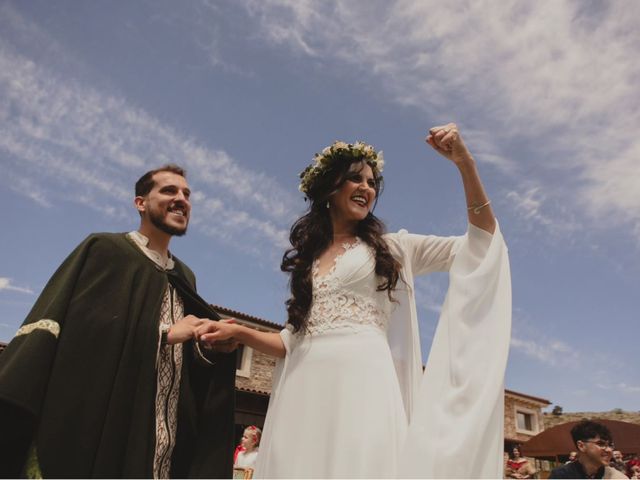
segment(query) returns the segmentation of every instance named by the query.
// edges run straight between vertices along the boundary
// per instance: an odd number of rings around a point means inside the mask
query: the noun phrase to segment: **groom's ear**
[[[142,213],[146,211],[146,205],[145,203],[146,197],[142,196],[136,196],[134,199],[134,205],[140,214],[142,215]]]

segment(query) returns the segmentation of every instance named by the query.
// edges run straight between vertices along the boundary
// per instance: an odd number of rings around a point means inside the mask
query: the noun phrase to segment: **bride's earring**
[[[330,203],[331,202],[327,201],[326,206],[327,209],[331,208],[330,207]]]

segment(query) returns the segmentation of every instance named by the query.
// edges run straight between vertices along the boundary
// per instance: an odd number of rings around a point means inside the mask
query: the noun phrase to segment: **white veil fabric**
[[[469,230],[456,246],[454,259],[449,271],[450,282],[425,370],[416,388],[415,380],[407,389],[412,397],[409,428],[398,478],[503,478],[503,467],[504,377],[508,355],[511,327],[511,283],[507,249],[498,225],[493,235],[469,224]],[[415,354],[418,335],[414,330],[412,345],[405,344]],[[410,321],[411,329],[417,329],[417,318]]]

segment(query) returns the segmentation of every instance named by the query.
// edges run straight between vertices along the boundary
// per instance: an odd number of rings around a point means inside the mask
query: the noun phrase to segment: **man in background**
[[[574,462],[577,458],[577,452],[573,451],[572,450],[569,454],[568,459],[565,463],[569,463]]]
[[[627,469],[626,463],[624,462],[622,452],[619,450],[614,450],[612,456],[613,456],[612,460],[610,464],[611,467],[616,469],[621,472],[625,473]]]
[[[549,478],[558,479],[577,479],[628,478],[624,474],[609,466],[614,446],[612,437],[607,427],[597,422],[585,420],[574,426],[570,432],[578,453],[576,460],[565,464],[552,470]]]

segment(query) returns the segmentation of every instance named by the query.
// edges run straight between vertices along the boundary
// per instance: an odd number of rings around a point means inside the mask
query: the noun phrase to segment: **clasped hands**
[[[173,344],[182,343],[193,339],[209,350],[224,353],[229,353],[237,348],[238,343],[233,337],[233,330],[232,327],[236,320],[230,319],[216,321],[204,318],[200,318],[193,315],[187,315],[171,326],[167,334],[167,344]]]

